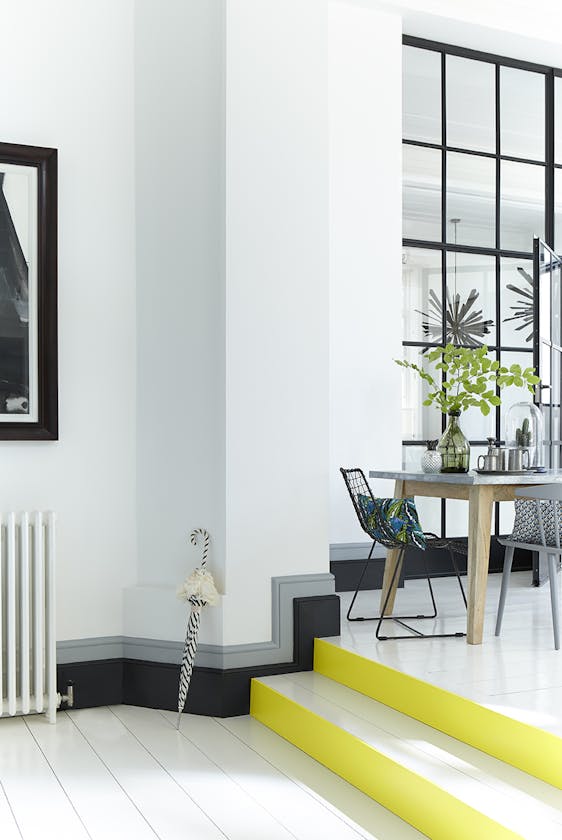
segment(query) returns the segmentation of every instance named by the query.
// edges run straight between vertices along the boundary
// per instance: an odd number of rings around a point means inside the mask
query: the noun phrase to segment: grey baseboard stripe
[[[201,643],[198,647],[195,664],[199,667],[226,669],[272,664],[291,661],[293,654],[293,599],[310,596],[331,595],[335,592],[334,577],[331,573],[272,577],[272,619],[271,640],[252,644],[219,646]],[[184,645],[183,640],[174,641],[122,636],[114,636],[61,641],[57,642],[57,662],[61,664],[120,658],[175,664],[180,663]]]
[[[330,544],[330,562],[334,562],[349,560],[364,560],[367,558],[373,542],[358,542],[356,543],[340,543]],[[383,559],[386,555],[385,549],[377,545],[374,552],[374,557]]]

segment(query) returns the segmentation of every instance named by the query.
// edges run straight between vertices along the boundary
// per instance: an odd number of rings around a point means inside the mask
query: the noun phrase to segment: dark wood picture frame
[[[18,421],[18,414],[8,421],[0,420],[0,440],[58,440],[58,373],[57,318],[57,149],[6,143],[0,143],[0,172],[3,164],[25,167],[34,167],[37,171],[37,237],[36,270],[37,296],[36,315],[37,387],[35,421]]]

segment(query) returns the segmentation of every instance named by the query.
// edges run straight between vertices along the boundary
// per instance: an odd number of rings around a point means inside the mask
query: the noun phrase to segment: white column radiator
[[[59,701],[56,689],[55,588],[55,513],[25,512],[18,514],[11,512],[0,516],[0,716],[13,716],[18,714],[45,713],[50,722],[54,722]]]

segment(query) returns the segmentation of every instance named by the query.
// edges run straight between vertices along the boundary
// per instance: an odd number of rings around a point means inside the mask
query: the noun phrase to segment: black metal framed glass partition
[[[533,239],[537,236],[552,249],[562,244],[562,72],[557,69],[405,36],[403,42],[403,341],[405,358],[422,358],[429,347],[452,341],[463,346],[487,345],[502,365],[536,366],[534,271]],[[423,384],[407,371],[403,372],[403,440],[404,468],[418,468],[425,441],[440,436],[446,420],[432,407],[423,407]],[[502,390],[502,404],[486,418],[474,409],[463,416],[462,427],[472,446],[472,461],[485,450],[487,436],[503,440],[505,413],[513,403],[530,397],[519,389],[509,388]],[[428,529],[454,532],[458,503],[430,500],[434,508],[423,512]],[[498,505],[495,518],[495,533],[506,533],[503,526]],[[555,396],[552,388],[542,401]],[[549,434],[557,429],[555,417]]]
[[[541,379],[538,402],[543,414],[544,424],[544,451],[546,467],[558,468],[562,465],[561,458],[561,436],[560,421],[562,354],[562,340],[561,325],[562,307],[561,298],[562,264],[559,256],[537,237],[534,242],[534,278],[535,312],[534,349],[533,363]]]

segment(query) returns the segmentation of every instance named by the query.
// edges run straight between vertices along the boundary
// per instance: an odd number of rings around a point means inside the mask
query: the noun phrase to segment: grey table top
[[[383,479],[404,480],[434,483],[445,483],[467,485],[525,485],[562,483],[562,470],[556,470],[548,470],[544,473],[538,473],[512,474],[506,473],[499,475],[485,475],[472,471],[457,474],[445,473],[430,474],[422,472],[398,471],[382,471],[372,470],[368,473],[370,478]]]

